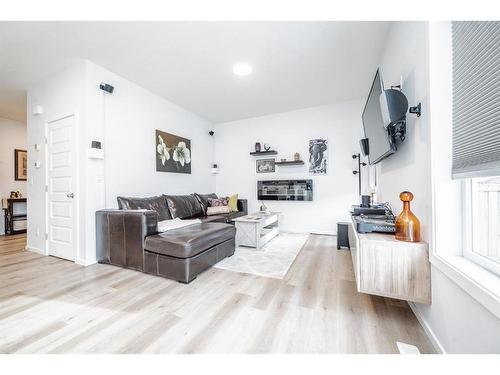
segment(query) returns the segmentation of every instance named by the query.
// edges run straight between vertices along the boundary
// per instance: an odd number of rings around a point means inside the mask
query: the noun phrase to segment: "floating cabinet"
[[[374,233],[367,233],[363,234],[356,231],[356,224],[351,221],[348,233],[357,288],[359,292],[426,304],[431,304],[431,278],[428,245],[424,242],[417,243],[398,241],[392,234]]]

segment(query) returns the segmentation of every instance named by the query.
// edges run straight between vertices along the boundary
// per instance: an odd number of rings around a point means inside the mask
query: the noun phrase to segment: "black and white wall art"
[[[328,158],[328,139],[313,139],[309,141],[309,173],[316,175],[323,175],[327,174]]]
[[[259,159],[257,160],[256,161],[256,172],[259,173],[271,173],[275,172],[275,159]]]
[[[156,130],[155,134],[156,144],[156,170],[160,172],[167,172],[191,174],[191,141],[187,139],[168,133]]]

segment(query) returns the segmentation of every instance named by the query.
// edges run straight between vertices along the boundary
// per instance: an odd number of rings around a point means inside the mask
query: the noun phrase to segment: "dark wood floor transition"
[[[415,345],[424,353],[434,351],[407,303],[358,293],[355,286],[349,251],[336,251],[335,237],[311,235],[284,280],[278,280],[211,268],[189,285],[128,270],[100,264],[84,267],[53,257],[45,257],[25,250],[25,235],[0,237],[0,353],[283,353],[397,353],[396,340]]]

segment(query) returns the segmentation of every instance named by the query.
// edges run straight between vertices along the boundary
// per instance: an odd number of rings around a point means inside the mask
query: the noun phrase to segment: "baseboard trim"
[[[41,249],[31,246],[26,246],[25,249],[27,251],[31,251],[37,253],[41,255],[47,256],[48,255],[45,250]]]
[[[83,259],[78,259],[74,262],[77,264],[83,266],[89,266],[97,263],[97,261],[94,257],[94,259],[87,260]]]
[[[415,303],[413,302],[409,302],[410,307],[420,324],[424,330],[431,343],[438,354],[447,354],[444,348],[439,341],[437,337],[427,322],[424,318],[420,313]]]

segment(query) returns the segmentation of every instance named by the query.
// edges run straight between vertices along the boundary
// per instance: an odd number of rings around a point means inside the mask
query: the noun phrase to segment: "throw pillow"
[[[230,208],[232,213],[233,212],[238,212],[237,202],[238,200],[238,194],[233,194],[229,199],[228,205]]]
[[[215,199],[219,197],[214,193],[206,194],[202,194],[196,193],[194,194],[200,203],[202,207],[204,215],[206,215],[206,210],[209,205],[208,199],[211,198]]]
[[[222,214],[226,214],[231,212],[231,211],[230,207],[226,205],[227,206],[212,206],[207,208],[207,216]]]
[[[228,206],[229,200],[229,198],[227,197],[222,197],[220,198],[215,199],[211,198],[208,198],[209,206],[212,207],[224,206]]]

